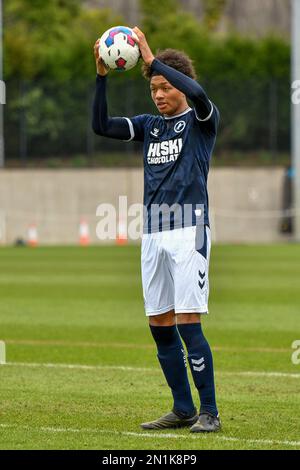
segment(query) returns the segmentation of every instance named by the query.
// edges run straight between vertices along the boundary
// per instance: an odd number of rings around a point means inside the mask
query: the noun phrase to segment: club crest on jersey
[[[181,138],[177,138],[179,139],[175,139],[156,143],[152,142],[149,144],[147,156],[147,160],[148,164],[156,164],[154,165],[160,164],[174,162],[176,161],[182,149],[183,143]]]
[[[178,133],[182,132],[186,126],[186,122],[182,120],[180,121],[179,121],[175,124],[174,129],[175,132]]]
[[[159,128],[155,128],[149,133],[154,137],[158,137],[160,131]]]

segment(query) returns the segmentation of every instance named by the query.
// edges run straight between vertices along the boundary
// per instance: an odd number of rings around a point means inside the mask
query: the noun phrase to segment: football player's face
[[[170,116],[174,115],[179,114],[185,110],[188,105],[184,94],[174,87],[162,76],[152,76],[150,83],[151,96],[159,112],[164,115]]]

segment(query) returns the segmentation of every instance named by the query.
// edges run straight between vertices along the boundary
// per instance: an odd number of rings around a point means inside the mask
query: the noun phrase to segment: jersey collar
[[[186,114],[192,110],[192,108],[188,107],[186,110],[179,114],[171,116],[163,116],[165,120],[175,119],[182,116]]]

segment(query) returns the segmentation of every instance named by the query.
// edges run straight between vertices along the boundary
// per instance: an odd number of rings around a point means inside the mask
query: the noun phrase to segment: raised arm
[[[120,117],[116,117],[112,118],[108,116],[106,92],[107,75],[108,71],[99,55],[99,40],[95,43],[94,52],[96,63],[97,72],[96,85],[96,89],[93,106],[93,110],[92,127],[95,133],[99,135],[122,140],[131,140],[133,136],[131,128],[132,126],[128,118]]]
[[[164,64],[155,58],[142,31],[136,27],[132,28],[138,37],[139,45],[144,62],[151,67],[152,70],[166,78],[170,84],[185,94],[188,99],[193,103],[198,121],[208,122],[215,113],[214,122],[218,121],[219,115],[217,110],[209,99],[204,90],[198,82],[175,69]]]
[[[187,98],[191,100],[195,108],[198,118],[202,120],[205,120],[210,118],[213,112],[213,106],[211,102],[207,96],[204,90],[199,83],[186,75],[163,63],[156,59],[154,59],[151,64],[151,70],[163,76],[167,79],[170,84],[186,95]]]

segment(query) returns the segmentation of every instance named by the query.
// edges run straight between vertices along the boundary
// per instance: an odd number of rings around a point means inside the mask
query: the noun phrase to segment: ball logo
[[[179,133],[183,131],[186,125],[186,122],[184,121],[180,121],[176,123],[174,127],[174,131],[177,133]]]

